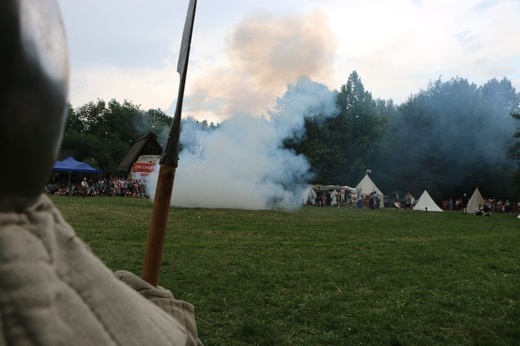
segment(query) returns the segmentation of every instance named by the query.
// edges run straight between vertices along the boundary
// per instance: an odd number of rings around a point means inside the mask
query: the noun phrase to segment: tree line
[[[520,128],[516,120],[520,119],[520,96],[507,78],[492,79],[480,86],[458,77],[443,82],[440,77],[399,105],[395,105],[392,100],[376,99],[365,87],[355,70],[335,93],[337,116],[325,116],[318,110],[305,115],[304,124],[305,133],[287,137],[282,146],[308,158],[313,174],[313,183],[350,185],[358,183],[368,169],[379,188],[387,194],[412,192],[418,195],[425,189],[436,199],[460,197],[463,193],[471,194],[477,186],[484,196],[515,200],[520,196]],[[156,133],[160,144],[165,144],[172,118],[159,109],[145,110],[129,101],[119,102],[98,100],[76,108],[70,107],[61,150],[73,151],[76,159],[85,161],[111,175],[119,174],[116,169],[137,139],[148,132]],[[203,131],[213,131],[221,125],[186,117],[181,123],[189,122]]]

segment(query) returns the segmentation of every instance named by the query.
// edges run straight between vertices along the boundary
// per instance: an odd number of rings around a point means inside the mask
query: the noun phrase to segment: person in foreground
[[[42,191],[51,174],[61,142],[68,106],[68,62],[66,42],[59,10],[55,0],[3,0],[0,4],[0,38],[2,46],[0,57],[0,80],[3,86],[0,96],[0,156],[7,165],[0,170],[0,345],[194,345],[201,344],[198,338],[193,305],[175,299],[169,290],[154,287],[128,271],[112,272],[92,253]]]

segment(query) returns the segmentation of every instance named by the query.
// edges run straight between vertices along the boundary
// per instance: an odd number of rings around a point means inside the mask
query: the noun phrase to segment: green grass
[[[195,305],[199,335],[206,346],[220,345],[520,345],[520,222],[514,214],[479,217],[452,212],[436,213],[414,212],[410,214],[392,209],[370,210],[305,207],[295,212],[193,209],[171,208],[164,251],[160,285],[171,290],[177,298],[186,300]],[[83,240],[111,269],[126,269],[140,275],[152,206],[147,200],[122,198],[86,198],[52,197],[53,201]]]

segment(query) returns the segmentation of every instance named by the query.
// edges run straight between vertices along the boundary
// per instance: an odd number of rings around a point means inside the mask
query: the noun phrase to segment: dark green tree
[[[121,103],[113,99],[107,103],[101,99],[96,102],[90,102],[75,109],[70,107],[62,145],[62,149],[74,152],[75,158],[81,161],[85,161],[101,169],[108,174],[115,174],[117,168],[137,139],[150,132],[156,135],[160,144],[165,145],[170,129],[172,118],[159,109],[150,109],[145,111],[141,107],[126,100]],[[190,116],[182,120],[181,127],[195,128],[199,131],[211,131],[220,125],[203,121],[198,121]]]
[[[376,178],[380,178],[384,172],[376,168],[379,156],[384,144],[382,137],[386,130],[388,124],[389,116],[394,112],[393,102],[373,98],[371,93],[366,90],[358,74],[355,70],[349,77],[346,84],[342,86],[338,95],[338,106],[340,110],[339,116],[333,120],[338,122],[341,129],[338,134],[344,156],[343,162],[341,164],[342,180],[349,182],[359,182],[368,168],[371,170]]]
[[[493,80],[480,87],[461,78],[454,78],[446,82],[438,80],[429,84],[426,89],[411,97],[399,107],[399,113],[390,123],[388,144],[392,148],[387,158],[388,170],[388,183],[392,190],[410,190],[417,195],[426,188],[434,198],[449,197],[457,198],[464,193],[471,193],[477,186],[485,195],[504,198],[510,194],[507,187],[510,183],[511,160],[507,158],[506,152],[511,143],[512,136],[510,119],[507,115],[518,102],[518,95],[507,80],[499,81]]]
[[[151,131],[157,134],[165,129],[169,129],[171,118],[159,110],[153,110],[143,111],[141,107],[126,100],[122,103],[113,99],[107,103],[102,100],[88,103],[75,109],[70,108],[62,145],[62,149],[74,152],[76,159],[88,162],[108,173],[114,174],[118,166],[138,138]]]
[[[519,126],[514,134],[515,141],[514,144],[510,147],[508,151],[508,155],[511,159],[515,160],[517,164],[517,168],[513,176],[513,180],[517,199],[520,198],[520,128]],[[520,120],[520,112],[510,114],[515,119]]]
[[[291,137],[284,143],[298,154],[304,154],[309,161],[315,175],[314,182],[319,183],[348,185],[360,180],[365,172],[374,162],[386,127],[389,110],[393,108],[393,103],[379,100],[374,100],[370,92],[366,91],[356,71],[349,76],[346,84],[341,87],[336,93],[336,113],[332,116],[324,116],[323,112],[317,111],[305,116],[305,133],[303,137]]]
[[[145,134],[150,132],[154,133],[157,137],[159,143],[164,146],[166,143],[172,121],[172,117],[169,116],[159,109],[150,109],[141,114],[141,116],[137,120],[135,124],[136,131],[140,134]]]

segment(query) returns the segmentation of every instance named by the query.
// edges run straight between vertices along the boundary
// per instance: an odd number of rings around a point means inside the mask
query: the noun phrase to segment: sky
[[[184,102],[183,116],[191,115],[197,119],[218,122],[242,114],[261,116],[274,106],[277,98],[284,94],[289,84],[304,76],[333,90],[339,90],[353,71],[357,71],[365,87],[374,98],[391,99],[398,104],[425,88],[430,81],[460,77],[480,85],[493,78],[509,78],[516,89],[520,91],[520,0],[261,0],[198,0]],[[159,108],[173,116],[178,90],[179,76],[176,70],[180,44],[189,0],[109,0],[58,0],[67,34],[71,70],[70,101],[74,108],[95,100],[128,100],[146,110]]]

